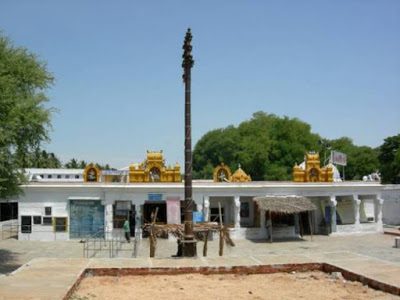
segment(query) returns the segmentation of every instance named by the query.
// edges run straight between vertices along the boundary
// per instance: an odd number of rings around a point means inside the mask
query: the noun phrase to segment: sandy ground
[[[374,290],[357,282],[346,281],[340,276],[334,276],[320,272],[308,272],[287,274],[283,273],[273,274],[241,275],[234,275],[230,274],[218,275],[185,274],[181,275],[156,275],[113,277],[109,276],[101,277],[88,277],[82,281],[77,291],[71,298],[75,300],[106,299],[199,299],[312,299],[400,299],[400,297]]]

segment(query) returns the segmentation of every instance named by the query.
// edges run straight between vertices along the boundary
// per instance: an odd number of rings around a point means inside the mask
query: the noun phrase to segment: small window
[[[52,178],[52,175],[47,175],[47,178],[50,179]]]
[[[42,223],[42,217],[40,216],[33,216],[33,224],[36,225],[41,225]]]
[[[250,207],[249,202],[241,202],[240,205],[240,217],[245,218],[249,218],[250,214]]]
[[[47,216],[51,216],[52,214],[52,207],[45,207],[45,215]]]
[[[52,218],[50,217],[44,217],[42,218],[43,222],[42,224],[45,225],[52,225]]]
[[[63,177],[61,175],[57,175],[57,179],[61,179]]]
[[[55,229],[54,227],[55,232],[66,232],[67,230],[67,218],[65,217],[56,217],[55,220]]]
[[[65,175],[65,178],[68,179],[71,177],[69,175]]]
[[[43,175],[44,174],[40,175],[41,179],[44,179],[46,177]]]
[[[31,233],[32,231],[32,217],[30,216],[21,216],[21,233]]]
[[[75,175],[75,179],[79,179],[81,177],[79,175]]]

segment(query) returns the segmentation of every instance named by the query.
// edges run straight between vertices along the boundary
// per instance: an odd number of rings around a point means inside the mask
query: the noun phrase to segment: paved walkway
[[[61,299],[76,280],[81,272],[87,267],[96,268],[111,267],[115,268],[140,267],[170,267],[193,266],[223,266],[275,264],[315,262],[326,262],[386,283],[400,287],[400,249],[394,248],[394,236],[379,234],[369,234],[367,235],[335,237],[316,236],[313,241],[289,241],[270,244],[265,242],[254,242],[245,240],[236,242],[236,247],[231,248],[227,247],[223,257],[218,257],[218,241],[213,241],[209,243],[208,257],[199,257],[194,259],[178,258],[169,258],[176,250],[176,243],[168,240],[159,240],[155,259],[148,258],[148,247],[147,240],[143,240],[140,245],[138,258],[100,258],[82,259],[82,245],[76,242],[52,242],[0,241],[0,250],[5,252],[13,261],[9,265],[24,264],[21,268],[8,275],[0,276],[0,299]],[[198,254],[202,253],[202,243],[198,244]],[[0,265],[6,265],[0,252]]]

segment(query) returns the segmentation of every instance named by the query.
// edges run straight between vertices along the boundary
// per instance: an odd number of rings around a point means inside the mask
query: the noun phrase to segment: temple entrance
[[[159,224],[167,224],[167,209],[166,202],[164,201],[146,201],[143,206],[143,222],[144,224],[153,222],[152,221],[153,216],[153,212],[154,214],[158,206],[158,210],[156,219],[156,223]],[[149,236],[148,232],[143,232],[143,238],[145,238]],[[168,233],[166,236],[162,236],[162,238],[168,238]]]
[[[130,234],[132,237],[135,236],[135,226],[136,222],[135,217],[136,216],[135,205],[131,205],[131,201],[115,201],[115,203],[113,206],[113,228],[116,229],[122,229],[124,223],[126,219],[128,219],[130,224]]]
[[[152,215],[155,211],[158,206],[158,211],[156,221],[156,223],[161,224],[166,224],[167,222],[167,210],[165,201],[146,201],[143,207],[143,219],[144,223],[151,223],[152,219]]]

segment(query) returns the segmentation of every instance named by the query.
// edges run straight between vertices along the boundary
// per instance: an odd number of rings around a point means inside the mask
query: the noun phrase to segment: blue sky
[[[60,110],[53,117],[53,129],[47,149],[54,152],[65,161],[73,157],[110,164],[119,167],[144,160],[146,150],[164,150],[167,163],[183,162],[184,87],[182,81],[181,59],[183,38],[187,27],[192,27],[195,65],[192,74],[192,108],[193,144],[209,130],[238,124],[260,110],[282,116],[297,117],[311,125],[313,131],[327,138],[350,137],[356,144],[376,147],[382,143],[384,138],[400,133],[400,0],[277,1],[62,1],[1,0],[0,5],[0,28],[16,45],[26,47],[43,59],[57,80],[48,93],[50,100],[49,105]]]

